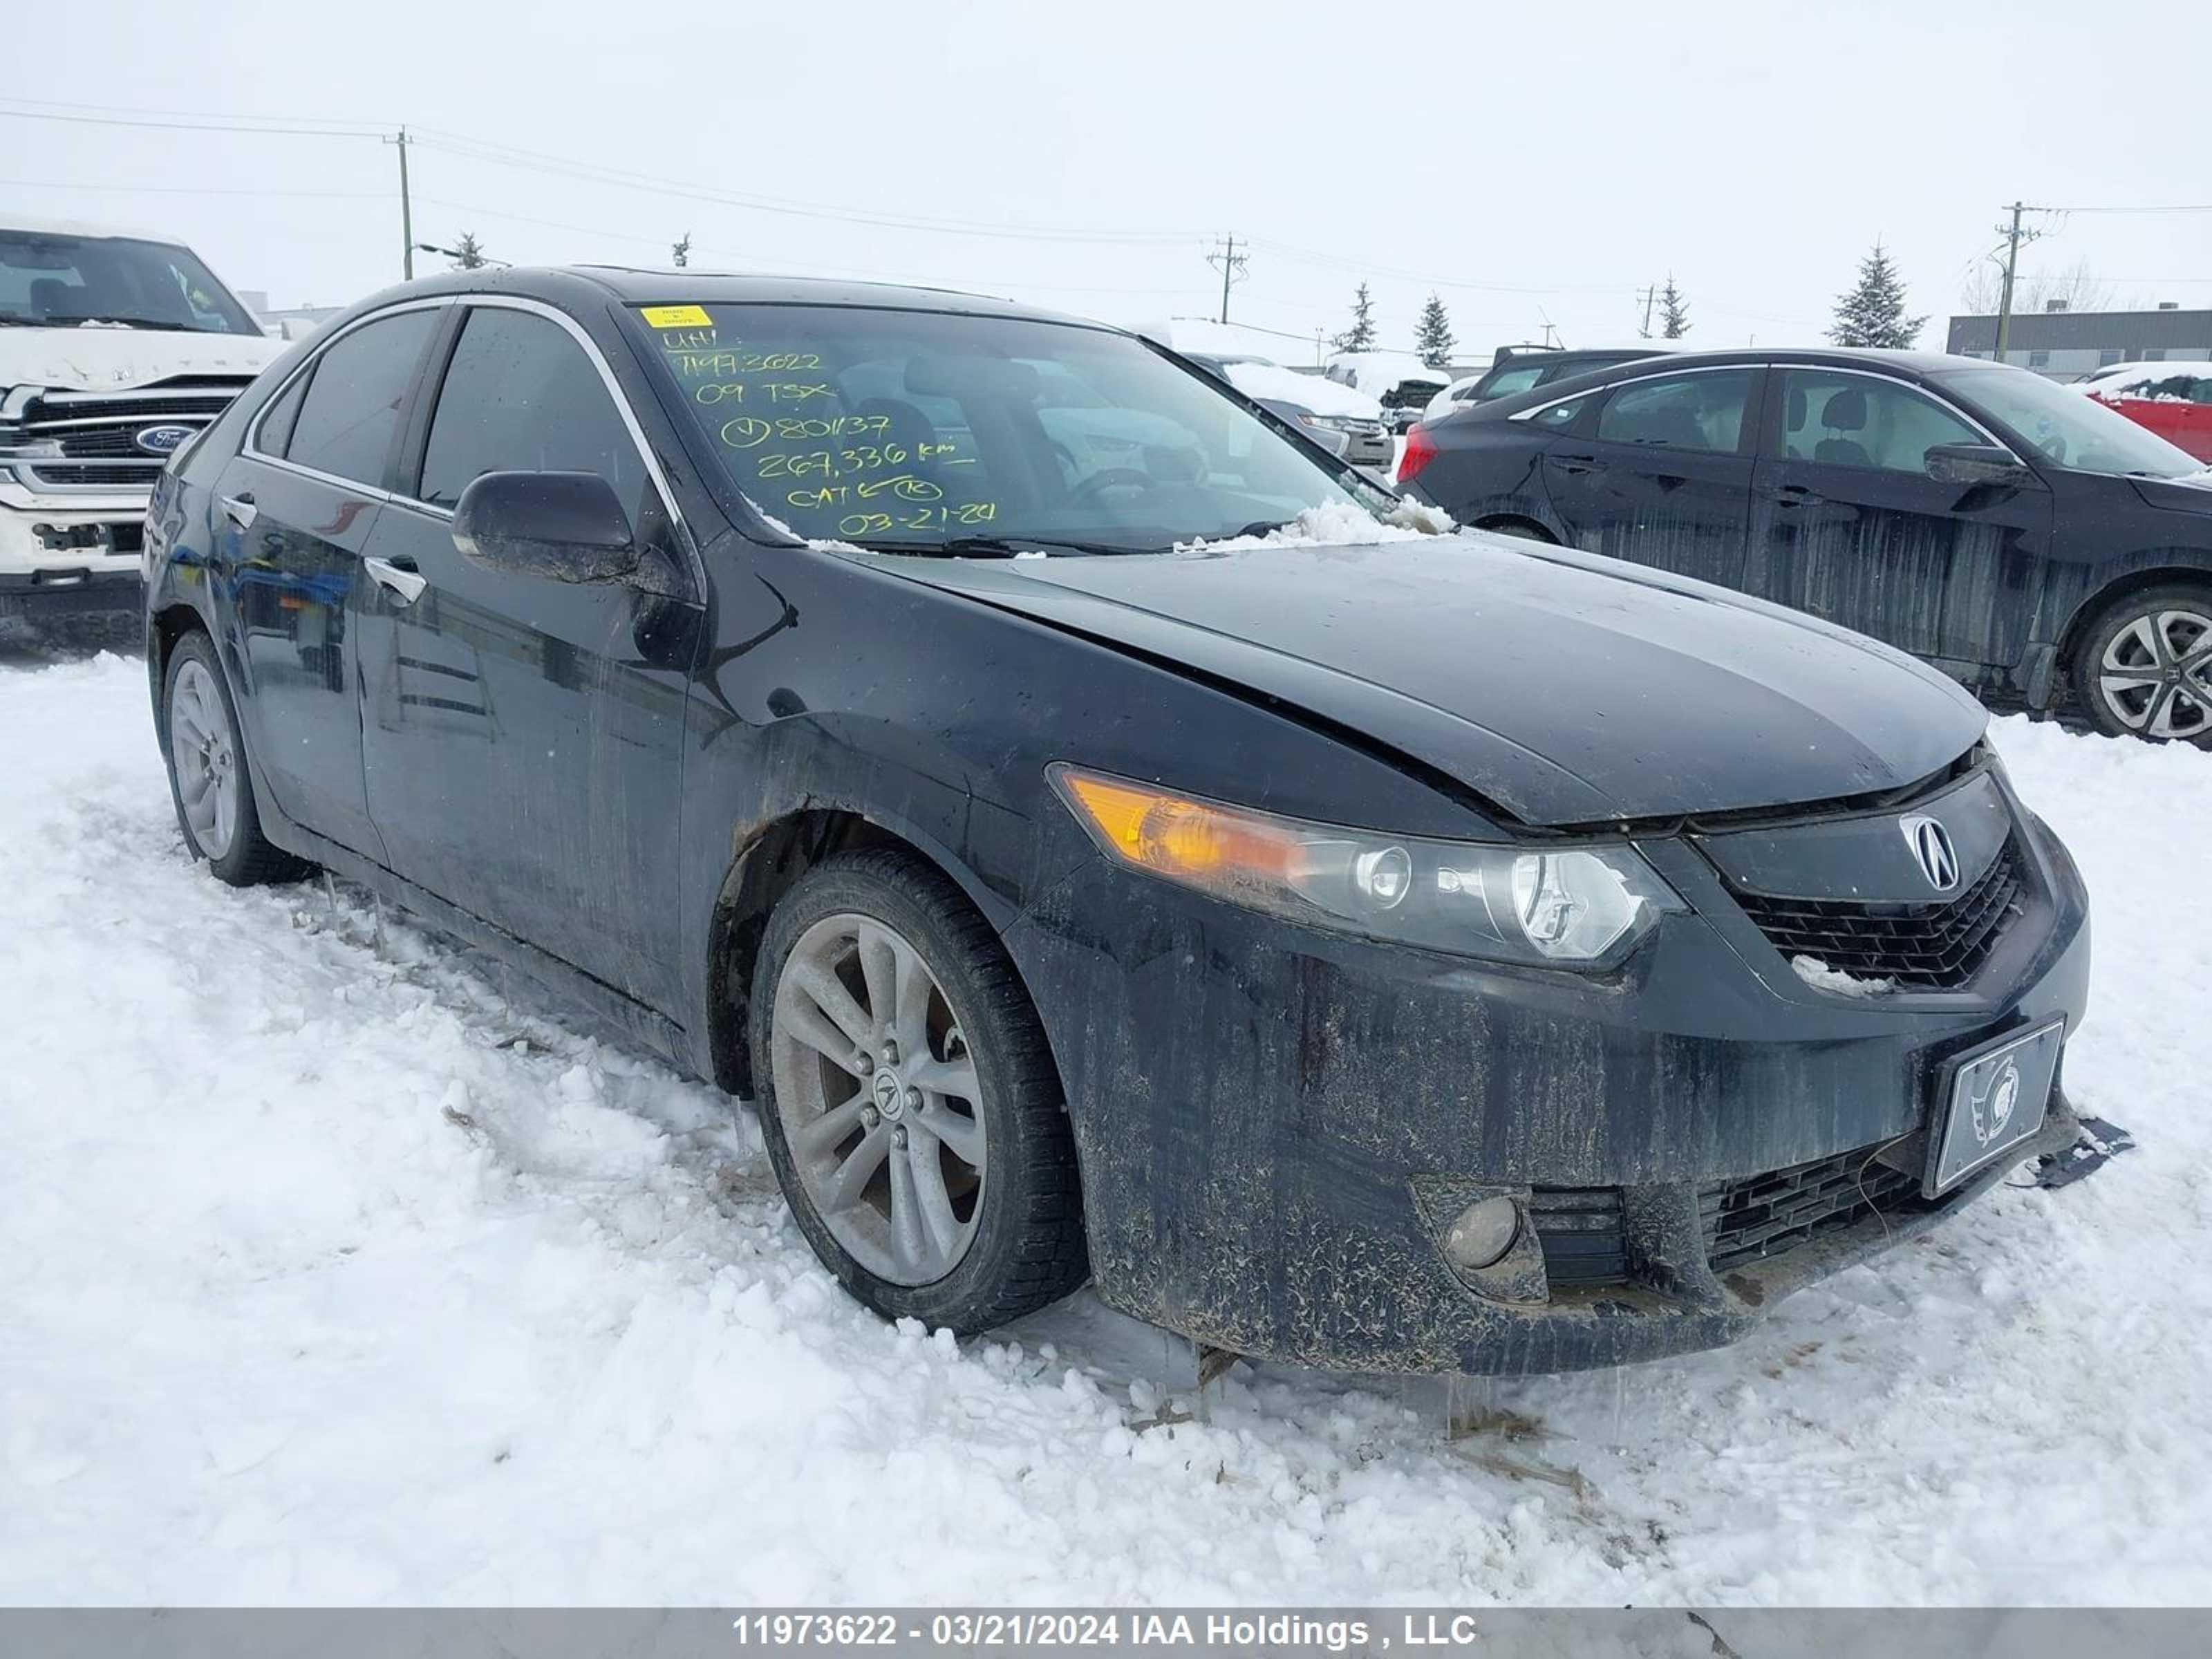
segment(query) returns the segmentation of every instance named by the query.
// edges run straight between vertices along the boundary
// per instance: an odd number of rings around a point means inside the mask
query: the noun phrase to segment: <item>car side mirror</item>
[[[456,548],[469,561],[487,568],[550,580],[578,584],[618,582],[636,572],[641,558],[626,516],[611,485],[594,473],[556,471],[503,471],[482,474],[465,489],[455,508],[452,533]]]
[[[2018,485],[2028,483],[2033,475],[2008,450],[1997,445],[1950,444],[1933,446],[1924,452],[1923,465],[1927,475],[1936,481],[1965,485]]]

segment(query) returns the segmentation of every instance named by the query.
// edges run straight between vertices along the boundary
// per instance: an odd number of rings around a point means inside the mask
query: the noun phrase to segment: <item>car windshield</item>
[[[187,248],[126,238],[71,236],[0,228],[0,324],[59,327],[93,325],[259,336],[260,329],[243,307]]]
[[[1332,472],[1203,377],[1118,332],[1034,319],[851,307],[728,304],[638,307],[689,408],[738,490],[800,536],[889,550],[962,553],[1024,551],[1157,552],[1180,543],[1261,532],[1314,508],[1354,503],[1380,512],[1388,498]]]
[[[2014,431],[2051,462],[2077,471],[2112,475],[2176,477],[2203,470],[2203,463],[2110,408],[2026,370],[1994,368],[1950,371],[1937,376],[1952,392]]]

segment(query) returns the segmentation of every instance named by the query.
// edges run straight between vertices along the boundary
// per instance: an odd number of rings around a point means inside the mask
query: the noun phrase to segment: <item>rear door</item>
[[[2051,495],[2039,482],[2002,486],[1944,482],[1929,475],[1924,455],[1936,445],[1990,445],[1996,441],[1959,410],[1910,384],[1856,369],[1776,367],[1755,489],[1755,516],[1744,585],[1749,592],[1870,635],[1917,654],[1966,666],[2017,665],[2025,649],[2051,529]]]
[[[1542,470],[1549,499],[1577,547],[1672,572],[1735,586],[1741,577],[1750,508],[1754,422],[1762,371],[1757,365],[1728,365],[1626,380],[1605,393],[1593,416],[1586,415],[1546,450]]]
[[[692,559],[603,360],[579,325],[538,303],[485,299],[458,313],[445,367],[410,435],[398,493],[376,526],[368,551],[386,572],[363,628],[364,744],[368,805],[395,872],[653,1007],[674,1007],[678,805],[685,672],[701,599]],[[453,541],[452,511],[470,481],[492,471],[584,471],[605,477],[626,506],[649,568],[635,584],[569,584],[483,568],[463,558]]]
[[[382,511],[404,406],[440,313],[433,307],[382,313],[340,334],[284,387],[218,480],[214,513],[239,640],[241,721],[276,805],[293,821],[359,854],[380,857],[362,781],[356,633],[362,598],[360,559]]]

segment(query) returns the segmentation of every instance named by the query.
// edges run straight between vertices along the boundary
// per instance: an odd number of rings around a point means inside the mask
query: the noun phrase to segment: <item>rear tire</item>
[[[947,876],[910,852],[871,848],[836,857],[806,873],[772,912],[761,944],[750,998],[750,1042],[766,1149],[799,1227],[819,1259],[857,1299],[886,1318],[911,1317],[964,1334],[985,1330],[1047,1305],[1079,1287],[1089,1270],[1076,1159],[1058,1075],[1033,1006],[993,928]]]
[[[2075,651],[2071,668],[2075,693],[2088,718],[2105,733],[2212,748],[2212,586],[2180,581],[2142,590],[2111,604],[2091,622]]]
[[[263,836],[236,711],[214,646],[206,633],[193,630],[178,641],[165,672],[161,737],[179,825],[191,856],[206,860],[216,878],[234,887],[298,880],[315,867],[270,843]]]

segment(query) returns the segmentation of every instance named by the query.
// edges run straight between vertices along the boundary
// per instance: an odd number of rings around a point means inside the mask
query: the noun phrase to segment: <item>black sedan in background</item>
[[[1121,331],[938,291],[603,269],[457,273],[368,299],[270,369],[162,476],[149,517],[149,678],[185,847],[237,884],[332,869],[532,975],[683,1068],[751,1099],[799,1228],[831,1273],[872,1309],[966,1332],[989,1328],[1094,1279],[1109,1303],[1222,1349],[1350,1369],[1516,1371],[1599,1365],[1729,1341],[1785,1292],[1941,1220],[2028,1156],[2071,1142],[2060,1048],[2083,1013],[2089,955],[2085,893],[2063,847],[2014,793],[1972,698],[1933,670],[1846,631],[1618,562],[1486,535],[1413,535],[1399,503],[1177,357]]]
[[[1961,357],[1840,350],[1717,352],[1668,357],[1559,382],[1426,422],[1410,436],[1399,482],[1464,523],[1595,551],[1736,588],[1865,632],[1914,653],[1991,697],[2045,709],[2070,698],[2106,732],[2212,744],[2212,475],[2185,453],[2093,401],[2024,370]]]

